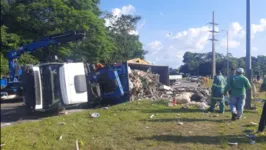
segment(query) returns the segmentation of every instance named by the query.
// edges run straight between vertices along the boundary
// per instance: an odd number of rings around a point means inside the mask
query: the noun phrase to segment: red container
[[[175,104],[176,104],[176,100],[173,100],[172,103]]]

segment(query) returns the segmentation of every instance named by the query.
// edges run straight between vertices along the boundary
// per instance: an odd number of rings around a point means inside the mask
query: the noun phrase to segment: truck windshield
[[[59,74],[59,69],[61,65],[57,64],[47,64],[49,65],[44,65],[40,67],[41,71],[41,77],[43,93],[43,102],[45,106],[51,105],[60,101],[61,97],[60,85]]]

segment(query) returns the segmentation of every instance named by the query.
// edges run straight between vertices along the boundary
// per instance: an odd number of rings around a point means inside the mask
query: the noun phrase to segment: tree
[[[116,47],[114,51],[111,55],[111,59],[112,61],[121,62],[138,57],[143,59],[145,54],[147,53],[147,52],[143,50],[143,46],[141,42],[139,40],[139,36],[133,33],[136,31],[136,26],[139,21],[142,18],[139,16],[125,15],[119,16],[121,17],[114,16],[110,13],[105,16],[106,19],[113,20],[108,28],[109,30],[109,35],[112,37]]]
[[[8,69],[8,62],[6,58],[5,59],[2,53],[0,53],[0,57],[1,61],[0,59],[1,63],[1,70],[0,74],[1,72],[1,78],[2,76],[7,74],[9,70]]]
[[[2,16],[1,24],[10,28],[7,32],[17,34],[22,39],[19,43],[19,45],[25,44],[49,35],[60,33],[71,30],[83,30],[87,31],[87,37],[84,42],[72,43],[56,46],[52,46],[38,50],[31,54],[36,57],[42,62],[51,61],[52,56],[57,55],[64,60],[68,58],[79,59],[82,57],[88,62],[105,60],[112,51],[114,47],[107,33],[107,30],[104,25],[104,20],[98,17],[101,13],[98,7],[99,0],[66,1],[64,0],[22,0],[6,1],[2,0],[0,5],[4,7],[5,12]]]
[[[183,57],[183,61],[184,63],[185,64],[180,67],[180,72],[181,72],[194,75],[202,75],[206,76],[207,75],[211,75],[212,58],[212,54],[211,52],[207,53],[196,53],[186,52]],[[253,73],[257,74],[262,75],[266,74],[266,56],[259,56],[255,57],[252,57],[252,65]],[[227,59],[223,54],[216,53],[216,65],[217,71],[221,71],[225,74],[226,73]],[[245,57],[237,58],[233,57],[232,53],[229,56],[229,67],[232,68],[236,68],[240,67],[245,68]]]

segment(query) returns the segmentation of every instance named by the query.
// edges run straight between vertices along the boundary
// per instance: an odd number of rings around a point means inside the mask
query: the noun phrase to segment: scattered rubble
[[[228,142],[228,144],[233,146],[233,145],[237,146],[239,144],[236,142]]]
[[[250,125],[252,125],[256,126],[258,124],[254,122],[250,122]]]
[[[176,104],[182,104],[193,105],[197,107],[202,110],[206,110],[211,101],[210,96],[210,91],[207,89],[202,88],[198,87],[182,87],[177,88],[166,86],[159,82],[159,75],[157,74],[153,74],[150,72],[146,72],[138,70],[131,70],[130,68],[129,76],[130,94],[131,92],[130,101],[134,101],[142,99],[149,99],[154,100],[163,99],[167,99],[171,101],[174,100],[176,101]],[[171,107],[176,105],[171,103],[167,104]]]
[[[154,117],[154,114],[153,114],[148,117],[151,119]]]
[[[185,123],[181,122],[176,123],[179,125],[183,125]]]
[[[89,115],[93,118],[97,118],[101,115],[100,114],[96,112]]]
[[[62,140],[62,135],[57,139]]]

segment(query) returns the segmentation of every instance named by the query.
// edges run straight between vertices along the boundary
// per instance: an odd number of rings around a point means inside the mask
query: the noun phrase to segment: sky
[[[104,11],[108,11],[118,16],[124,14],[140,15],[143,19],[138,23],[136,31],[132,31],[132,34],[138,34],[144,46],[144,49],[149,52],[145,55],[145,60],[157,65],[167,65],[174,68],[178,68],[182,63],[184,53],[188,51],[202,53],[212,51],[211,41],[209,41],[211,34],[209,31],[213,28],[208,23],[212,21],[212,12],[215,11],[215,22],[219,24],[214,28],[220,32],[215,35],[217,40],[215,46],[216,51],[225,55],[226,55],[227,38],[225,30],[229,30],[229,53],[232,53],[236,57],[242,57],[246,55],[246,0],[152,0],[101,0],[100,8]],[[266,55],[266,0],[251,0],[251,33],[252,37],[251,42],[251,52],[252,56],[262,55]],[[108,19],[106,24],[108,26]]]

